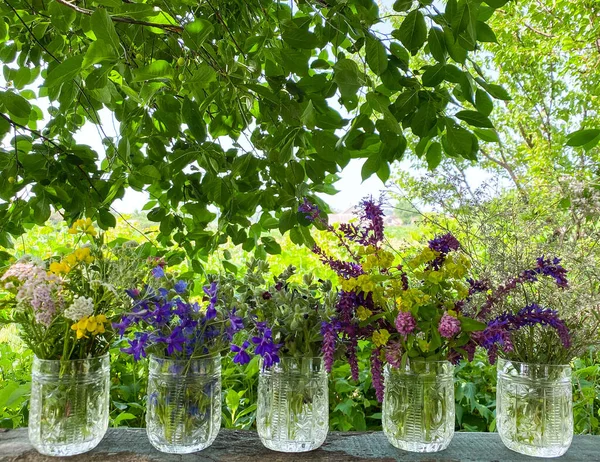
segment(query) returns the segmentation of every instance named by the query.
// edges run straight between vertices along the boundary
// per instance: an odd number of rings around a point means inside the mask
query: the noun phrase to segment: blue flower
[[[133,323],[133,319],[131,317],[127,316],[123,316],[120,323],[112,323],[112,325],[113,329],[117,329],[119,331],[119,335],[122,337],[129,326]]]
[[[212,282],[209,286],[202,287],[205,293],[209,298],[210,296],[209,305],[206,311],[206,319],[209,320],[214,319],[217,315],[217,311],[215,307],[217,300],[218,286],[216,282]]]
[[[186,281],[180,280],[174,286],[175,293],[182,294],[186,291],[188,285]]]
[[[302,204],[299,205],[298,210],[299,213],[306,213],[305,218],[310,221],[314,221],[318,218],[320,213],[320,209],[315,205],[309,202],[307,198],[305,197]]]
[[[157,266],[151,270],[152,274],[156,279],[159,279],[165,277],[165,273],[163,267],[161,266]]]
[[[143,357],[147,356],[145,349],[146,343],[148,339],[149,335],[145,333],[137,335],[139,336],[134,339],[129,341],[130,346],[127,348],[122,348],[121,351],[127,354],[133,355],[135,361],[139,361]]]
[[[243,329],[244,327],[243,319],[235,314],[237,309],[234,307],[229,315],[229,325],[227,329],[227,336],[231,339],[235,333]]]
[[[249,341],[245,341],[241,346],[231,345],[231,351],[237,353],[233,359],[234,363],[242,365],[249,363],[251,359],[249,355],[246,350],[250,345]]]
[[[255,349],[255,353],[263,357],[263,365],[265,368],[269,368],[275,363],[279,363],[279,357],[277,353],[282,346],[273,342],[271,329],[267,328],[261,337],[256,336],[252,338],[252,342],[256,345]]]

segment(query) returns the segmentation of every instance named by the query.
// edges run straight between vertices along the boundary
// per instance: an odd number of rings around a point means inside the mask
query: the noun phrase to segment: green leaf
[[[442,157],[442,151],[440,143],[436,142],[431,144],[431,145],[427,151],[426,158],[429,170],[433,171],[441,163]]]
[[[476,101],[475,105],[478,111],[479,112],[486,116],[489,116],[493,110],[493,102],[488,93],[481,89],[477,89],[476,94]]]
[[[485,0],[485,4],[486,3],[493,8],[496,8],[494,9],[500,8],[508,3],[511,0]]]
[[[472,159],[475,155],[478,148],[477,145],[477,141],[475,137],[472,133],[456,124],[452,119],[446,118],[446,125],[447,129],[446,134],[448,143],[453,152],[467,159]]]
[[[502,86],[494,84],[490,84],[486,82],[480,78],[476,78],[476,80],[490,95],[496,99],[501,100],[507,101],[511,100],[511,96]]]
[[[206,124],[203,119],[203,118],[198,109],[198,106],[188,98],[185,98],[182,106],[182,120],[187,124],[188,128],[198,143],[201,143],[205,141],[207,135]]]
[[[495,34],[488,24],[482,21],[476,21],[476,27],[477,41],[484,42],[497,43],[497,38]]]
[[[266,252],[271,255],[280,255],[282,250],[280,245],[273,238],[266,236],[261,237],[261,241],[264,246]]]
[[[429,32],[428,43],[429,49],[432,55],[438,62],[442,63],[446,62],[447,53],[445,40],[444,36],[444,32],[440,29],[436,27],[432,27]]]
[[[95,41],[89,46],[88,50],[85,55],[82,64],[82,68],[87,68],[95,64],[101,63],[107,61],[111,61],[115,60],[116,56],[114,49],[107,42],[103,41]]]
[[[71,26],[75,20],[77,14],[74,9],[54,1],[49,4],[48,11],[50,15],[50,20],[53,26],[57,28],[60,31],[65,33],[68,32]]]
[[[30,103],[24,98],[21,95],[11,91],[7,91],[3,92],[0,92],[0,101],[6,110],[15,117],[19,119],[29,119],[32,107]]]
[[[413,0],[396,0],[393,5],[393,9],[396,11],[400,12],[407,11],[411,8],[413,4]]]
[[[45,85],[49,88],[60,85],[75,78],[81,71],[84,55],[77,55],[69,58],[64,61],[56,67],[50,72],[48,74],[45,81]]]
[[[287,44],[293,48],[304,49],[312,49],[316,48],[318,41],[317,36],[313,33],[307,30],[297,27],[289,26],[291,27],[285,27],[282,36],[283,41]]]
[[[105,209],[100,209],[98,216],[98,223],[101,228],[105,230],[109,228],[113,228],[116,227],[117,223],[115,216]]]
[[[368,34],[366,40],[366,57],[367,63],[372,71],[377,75],[381,75],[388,67],[388,60],[386,51],[384,45],[370,34]]]
[[[411,128],[414,134],[420,137],[425,137],[429,132],[437,123],[437,106],[429,100],[422,103],[418,109],[411,123]]]
[[[439,63],[430,67],[423,73],[422,77],[422,81],[424,86],[434,87],[438,85],[444,81],[446,73],[445,70],[445,66],[443,63]]]
[[[97,39],[105,42],[110,46],[118,53],[120,54],[120,39],[116,32],[113,22],[108,13],[104,8],[99,8],[91,15],[91,27]]]
[[[573,147],[578,147],[590,144],[595,141],[596,145],[600,139],[600,129],[583,129],[571,133],[567,136],[567,140],[566,145]]]
[[[467,332],[482,331],[488,326],[484,323],[467,317],[459,316],[459,320],[461,324],[462,331]]]
[[[378,154],[372,154],[366,161],[363,165],[361,172],[361,176],[363,182],[370,177],[375,173],[381,168],[381,160]]]
[[[455,116],[473,126],[483,128],[494,128],[492,123],[488,117],[476,111],[465,110],[463,111],[459,111]]]
[[[362,83],[359,77],[359,69],[357,64],[353,60],[347,59],[341,59],[336,64],[334,68],[334,75],[333,79],[339,88],[342,96],[356,96],[356,94],[362,85]]]
[[[200,49],[202,45],[214,30],[214,27],[212,23],[203,19],[197,19],[192,22],[185,25],[183,34],[181,35],[186,46],[191,49],[196,51]]]
[[[496,131],[492,129],[480,129],[475,128],[473,131],[477,137],[485,141],[490,142],[499,143],[500,141],[499,137]]]
[[[419,10],[415,10],[410,12],[403,21],[398,31],[397,37],[408,50],[414,55],[419,51],[424,44],[427,38],[427,28],[424,16]]]
[[[149,65],[139,69],[133,71],[134,77],[132,82],[138,82],[150,80],[161,79],[172,79],[174,75],[173,69],[170,63],[164,60],[158,60],[153,62]]]

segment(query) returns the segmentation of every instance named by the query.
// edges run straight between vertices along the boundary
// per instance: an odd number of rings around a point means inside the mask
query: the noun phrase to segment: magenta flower
[[[335,348],[337,339],[337,335],[336,326],[334,323],[322,322],[321,333],[323,335],[322,352],[324,360],[325,368],[327,372],[331,372],[334,360]]]
[[[412,314],[413,313],[408,312],[404,312],[400,311],[396,319],[395,324],[397,331],[402,335],[406,336],[411,333],[415,331],[416,327],[416,323],[415,319]]]
[[[377,399],[379,402],[383,402],[384,392],[384,380],[383,376],[382,363],[380,357],[380,349],[376,349],[372,351],[371,360],[371,364],[372,382],[375,389]]]
[[[461,326],[460,321],[456,318],[445,313],[442,317],[438,326],[438,330],[441,335],[446,338],[451,338],[457,335],[461,330]]]

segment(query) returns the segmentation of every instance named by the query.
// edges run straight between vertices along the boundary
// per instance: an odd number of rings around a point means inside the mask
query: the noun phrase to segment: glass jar
[[[547,365],[529,364],[499,359],[497,369],[496,419],[498,432],[505,446],[513,451],[530,456],[550,458],[563,455],[568,449],[572,441],[573,433],[573,419],[571,369],[569,365]]]
[[[32,382],[29,417],[29,438],[34,448],[42,454],[52,456],[69,456],[84,453],[96,447],[105,435],[108,427],[110,388],[110,361],[108,354],[101,357],[79,360],[44,360],[34,357],[32,369]]]
[[[265,369],[261,360],[258,389],[257,426],[259,436],[264,446],[272,450],[284,452],[304,452],[319,448],[326,439],[329,425],[329,407],[328,376],[325,370],[322,358],[282,358],[280,363],[274,365],[269,369]]]
[[[167,453],[185,454],[202,450],[210,446],[218,435],[221,424],[221,357],[217,356],[201,359],[178,360],[164,359],[151,355],[149,359],[149,374],[147,396],[146,430],[150,443],[160,451]]]
[[[387,364],[385,371],[385,388],[382,415],[383,430],[389,442],[395,447],[412,452],[436,452],[445,449],[449,444],[454,434],[455,422],[454,377],[454,366],[447,361],[435,361],[409,360],[403,368],[394,368]]]

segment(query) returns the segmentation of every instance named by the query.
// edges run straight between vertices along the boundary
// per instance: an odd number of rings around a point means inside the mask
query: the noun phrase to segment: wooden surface
[[[172,461],[223,462],[256,461],[264,462],[325,461],[355,462],[360,461],[384,462],[403,461],[458,461],[475,462],[526,461],[533,462],[544,460],[527,457],[510,451],[503,446],[498,435],[493,433],[457,433],[448,449],[439,453],[419,454],[405,452],[390,446],[382,432],[364,433],[330,433],[324,445],[316,451],[298,454],[287,454],[270,451],[264,448],[254,432],[222,430],[214,444],[204,451],[188,455],[172,455],[160,453],[151,446],[143,429],[110,429],[101,444],[91,452],[68,458],[53,458],[38,454],[29,443],[26,429],[0,432],[0,462],[53,462],[61,460],[72,462],[144,462]],[[576,436],[569,451],[561,458],[548,460],[585,462],[600,461],[600,437],[588,436]]]

